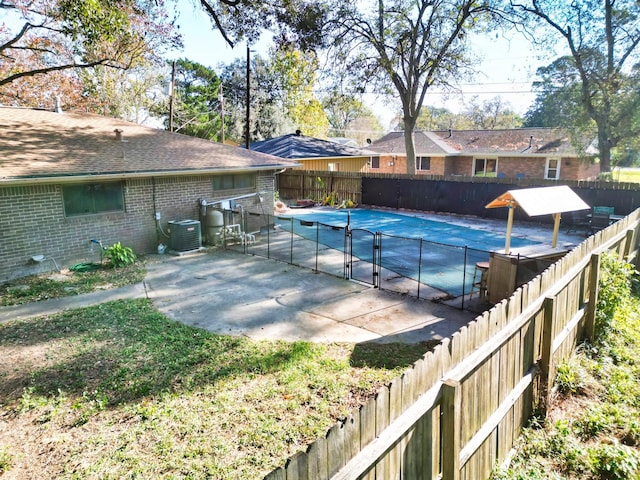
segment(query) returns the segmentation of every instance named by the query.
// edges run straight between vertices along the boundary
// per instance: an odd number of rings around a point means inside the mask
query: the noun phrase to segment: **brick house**
[[[246,211],[273,212],[273,195],[276,172],[298,165],[280,158],[97,115],[75,112],[60,113],[34,109],[0,107],[0,126],[3,132],[0,143],[0,281],[40,272],[57,265],[64,266],[87,260],[93,239],[98,239],[106,246],[119,242],[140,254],[155,252],[159,243],[166,243],[167,222],[188,219],[199,220],[199,201],[241,197],[237,200]],[[54,262],[34,262],[34,255],[43,255]]]
[[[526,129],[484,130],[415,131],[414,136],[417,174],[471,176],[492,176],[511,178],[530,178],[560,180],[589,180],[597,178],[600,171],[599,164],[595,163],[593,154],[582,158],[573,146],[567,134],[560,129],[540,128],[524,128]],[[407,173],[404,132],[392,132],[369,145],[368,150],[376,152],[379,156],[371,162],[371,172],[388,173]]]
[[[287,159],[294,160],[300,164],[296,169],[311,171],[325,171],[364,172],[369,171],[371,157],[372,153],[359,148],[331,141],[305,136],[299,130],[294,134],[290,134],[252,143],[250,149]]]

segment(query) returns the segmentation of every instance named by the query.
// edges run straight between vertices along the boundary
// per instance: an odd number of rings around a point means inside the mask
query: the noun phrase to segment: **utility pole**
[[[225,129],[224,108],[224,104],[223,87],[221,82],[219,85],[219,101],[220,105],[221,127],[221,143],[224,144],[225,142]]]
[[[246,52],[246,114],[245,137],[245,145],[247,150],[251,149],[250,148],[250,85],[250,49],[247,43]]]
[[[175,59],[172,63],[172,71],[170,87],[169,108],[169,131],[173,133],[173,126],[174,94],[175,83],[176,63]]]

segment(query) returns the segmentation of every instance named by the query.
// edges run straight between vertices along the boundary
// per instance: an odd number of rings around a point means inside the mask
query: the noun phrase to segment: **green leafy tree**
[[[548,48],[554,46],[558,39],[562,40],[569,51],[571,63],[567,65],[573,67],[579,88],[581,106],[596,126],[601,172],[610,172],[612,150],[631,132],[632,120],[639,105],[637,85],[628,74],[630,68],[638,59],[638,45],[640,41],[640,3],[635,0],[613,0],[572,2],[568,3],[560,0],[531,0],[519,2],[511,0],[510,5],[515,19],[531,31],[538,28],[531,37]]]
[[[200,6],[208,15],[227,43],[232,46],[243,40],[250,44],[256,42],[264,30],[270,31],[279,39],[287,43],[293,43],[303,50],[312,50],[322,46],[324,36],[321,34],[327,12],[327,5],[323,2],[303,0],[277,0],[266,2],[255,0],[200,0]]]
[[[174,131],[196,137],[217,141],[222,141],[222,125],[220,99],[220,87],[221,81],[214,70],[196,62],[185,59],[178,59],[176,63],[176,68],[174,90],[174,116],[173,121]],[[168,128],[168,118],[166,124]]]
[[[91,111],[102,115],[114,117],[140,124],[145,124],[152,121],[156,123],[154,115],[161,117],[166,116],[167,106],[166,96],[162,93],[162,83],[166,74],[155,65],[147,63],[128,70],[113,69],[102,66],[80,71],[78,75],[81,81],[84,100],[83,105]]]
[[[413,134],[428,90],[435,85],[447,86],[455,76],[460,77],[465,69],[471,65],[465,51],[465,33],[483,19],[489,8],[486,4],[471,0],[422,0],[416,1],[378,0],[373,9],[371,4],[364,2],[336,2],[330,10],[335,13],[332,25],[335,34],[333,43],[338,60],[349,67],[351,73],[358,78],[358,84],[364,86],[370,84],[396,92],[402,107],[408,173],[415,173],[416,167]]]
[[[162,1],[148,0],[112,0],[107,2],[96,0],[16,0],[12,1],[0,1],[0,11],[4,16],[4,21],[0,27],[0,88],[4,93],[8,89],[41,87],[40,97],[57,93],[49,82],[41,81],[41,75],[68,72],[68,77],[52,75],[52,79],[64,80],[69,77],[71,82],[78,82],[70,72],[102,66],[119,69],[127,69],[139,64],[144,59],[161,54],[165,46],[177,46],[179,42]],[[35,76],[40,80],[36,83],[27,81]]]
[[[298,129],[302,131],[307,135],[322,138],[327,137],[329,123],[322,105],[315,95],[313,90],[317,77],[318,62],[314,52],[304,52],[289,45],[281,45],[273,51],[270,66],[270,72],[274,81],[274,86],[279,95],[287,115]]]
[[[279,94],[274,87],[275,83],[267,61],[259,55],[251,57],[250,70],[250,106],[249,125],[250,141],[255,141],[290,133],[295,130],[293,123],[284,110]],[[247,83],[246,79],[246,61],[239,59],[221,68],[221,76],[225,101],[225,131],[228,138],[239,143],[245,144]]]
[[[322,106],[327,116],[332,137],[346,137],[358,139],[358,143],[363,143],[362,140],[375,137],[382,131],[380,123],[371,110],[355,95],[345,94],[336,89],[331,91],[322,98]]]
[[[571,57],[560,57],[547,66],[541,67],[537,70],[537,76],[539,80],[533,83],[533,89],[537,92],[534,102],[525,115],[525,127],[564,127],[569,128],[578,125],[588,125],[592,122],[582,105],[579,79]]]
[[[504,102],[500,97],[495,97],[480,103],[477,97],[473,97],[460,116],[469,120],[470,128],[475,129],[493,130],[496,129],[510,129],[522,127],[523,120],[519,115],[514,112],[509,104]]]
[[[459,115],[455,114],[448,109],[444,108],[429,106],[424,106],[421,110],[420,114],[416,123],[415,129],[425,131],[440,131],[450,129],[461,129],[470,128],[467,126],[461,126],[459,123]],[[402,124],[399,128],[403,128]]]

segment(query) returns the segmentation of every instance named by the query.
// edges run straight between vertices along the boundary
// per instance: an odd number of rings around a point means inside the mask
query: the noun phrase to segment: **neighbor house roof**
[[[474,130],[451,130],[430,132],[420,131],[414,132],[414,139],[416,155],[512,155],[577,155],[567,133],[561,129],[545,128],[523,128],[521,129]],[[404,132],[393,132],[370,144],[369,149],[382,153],[405,154],[404,137]]]
[[[305,136],[301,134],[290,134],[252,143],[251,148],[252,150],[265,153],[283,158],[290,159],[329,158],[336,157],[358,157],[369,156],[371,152],[345,145],[312,137]]]
[[[441,139],[434,132],[414,131],[414,147],[417,155],[427,154],[428,155],[446,155],[457,154],[458,152]],[[367,149],[383,154],[399,154],[404,155],[406,151],[405,145],[404,132],[390,132],[380,139],[370,144]]]
[[[35,109],[0,107],[0,128],[3,133],[0,139],[0,185],[18,182],[73,179],[79,177],[102,177],[154,176],[256,170],[270,170],[298,166],[295,162],[284,161],[280,158],[184,135],[147,127],[112,118],[81,112],[55,112]]]

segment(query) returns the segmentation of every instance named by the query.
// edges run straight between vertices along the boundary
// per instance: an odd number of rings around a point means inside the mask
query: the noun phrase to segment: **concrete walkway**
[[[335,277],[282,263],[225,250],[215,250],[208,252],[176,257],[165,255],[147,264],[147,276],[142,284],[71,297],[43,301],[21,306],[0,308],[0,321],[54,313],[63,309],[77,308],[122,298],[149,298],[157,309],[170,318],[220,334],[245,336],[254,339],[308,340],[318,342],[416,342],[447,337],[474,318],[475,314],[444,305],[372,288]]]

